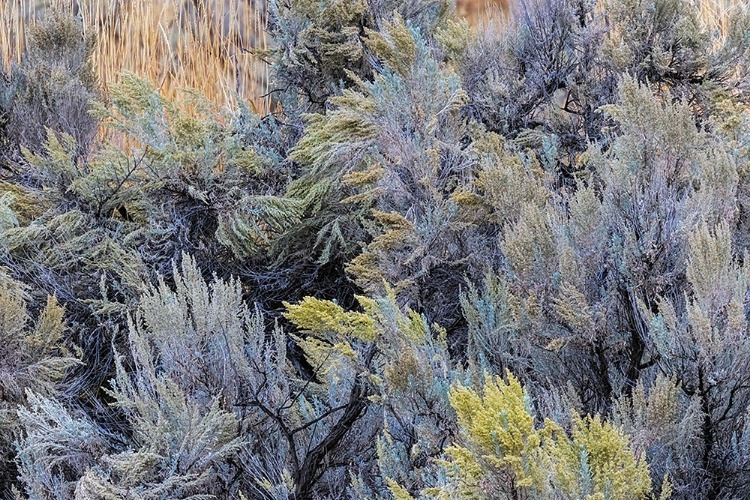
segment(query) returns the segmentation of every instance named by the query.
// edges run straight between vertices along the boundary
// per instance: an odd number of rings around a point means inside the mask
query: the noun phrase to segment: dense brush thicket
[[[229,498],[275,500],[342,499],[748,499],[750,495],[750,12],[737,11],[725,33],[704,25],[692,0],[525,0],[504,24],[477,33],[456,18],[448,0],[271,0],[273,95],[283,113],[258,117],[249,106],[222,110],[192,91],[174,102],[161,97],[152,84],[125,73],[106,95],[99,90],[89,64],[94,42],[73,17],[54,13],[36,29],[22,64],[0,74],[0,496],[10,499],[172,499]]]

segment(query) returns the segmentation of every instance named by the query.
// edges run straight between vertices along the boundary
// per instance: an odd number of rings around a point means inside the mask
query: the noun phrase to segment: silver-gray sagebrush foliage
[[[224,110],[189,89],[173,100],[162,98],[153,84],[126,73],[104,96],[91,75],[91,44],[78,22],[57,13],[35,33],[22,65],[0,75],[0,465],[3,496],[28,499],[231,498],[274,500],[512,498],[747,498],[750,445],[748,345],[750,152],[747,69],[750,62],[750,13],[739,7],[723,30],[708,25],[691,0],[527,0],[518,2],[505,21],[477,31],[455,17],[448,1],[291,0],[269,4],[274,114],[260,117],[246,105]]]

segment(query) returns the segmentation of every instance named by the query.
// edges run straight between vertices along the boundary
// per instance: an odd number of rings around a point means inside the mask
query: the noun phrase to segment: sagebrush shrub
[[[29,46],[20,65],[12,69],[10,79],[11,100],[7,128],[11,143],[8,148],[17,153],[19,148],[24,147],[36,152],[42,151],[47,137],[47,129],[72,136],[76,142],[76,157],[82,157],[89,153],[99,122],[88,113],[93,100],[98,97],[98,86],[91,64],[91,57],[95,41],[93,36],[84,34],[78,21],[60,12],[53,12],[42,23],[31,30]]]
[[[8,496],[18,470],[15,462],[14,441],[20,437],[23,419],[16,411],[19,405],[34,404],[35,398],[61,396],[65,391],[61,383],[68,370],[80,362],[74,348],[64,337],[65,324],[64,309],[54,297],[48,297],[46,305],[33,323],[27,308],[28,296],[22,284],[10,278],[4,269],[0,269],[0,393],[0,456],[2,488],[0,494]]]
[[[105,95],[91,76],[91,40],[78,22],[58,13],[39,29],[22,64],[0,76],[0,324],[2,494],[31,498],[246,498],[294,500],[356,498],[745,498],[750,443],[747,382],[749,201],[748,12],[739,8],[725,31],[711,31],[691,0],[603,2],[563,0],[523,0],[499,28],[474,31],[443,1],[293,1],[269,5],[275,115],[259,116],[247,103],[222,109],[191,89],[166,99],[155,84],[126,73]]]

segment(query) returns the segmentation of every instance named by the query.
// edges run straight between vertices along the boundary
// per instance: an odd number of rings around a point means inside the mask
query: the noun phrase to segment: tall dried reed
[[[93,59],[102,87],[106,90],[124,69],[153,81],[164,96],[173,97],[180,88],[195,88],[214,102],[232,104],[235,93],[251,102],[260,113],[268,112],[269,104],[265,97],[268,78],[268,67],[260,55],[268,48],[265,33],[267,11],[262,4],[254,9],[252,0],[5,0],[0,8],[0,25],[9,29],[0,29],[0,56],[6,65],[19,61],[31,28],[47,8],[56,8],[73,13],[81,18],[85,29],[95,31],[98,42]]]
[[[747,0],[694,0],[698,5],[702,20],[707,27],[712,30],[716,30],[720,36],[725,35],[728,31],[732,17],[742,9],[747,9],[748,5]]]
[[[486,25],[494,19],[507,15],[508,9],[519,0],[456,0],[456,10],[458,15],[467,19],[471,25],[475,26]]]

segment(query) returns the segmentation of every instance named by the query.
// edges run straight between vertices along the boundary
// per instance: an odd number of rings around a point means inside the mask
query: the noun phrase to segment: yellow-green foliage
[[[286,317],[304,331],[320,336],[328,332],[334,332],[349,338],[360,338],[366,340],[374,340],[376,334],[374,320],[363,313],[343,311],[345,309],[330,301],[321,300],[311,297],[305,297],[299,304],[293,305],[285,303],[287,310]]]
[[[545,444],[545,450],[551,458],[553,475],[551,479],[552,487],[562,492],[569,498],[584,498],[593,500],[616,499],[643,499],[651,490],[651,480],[645,457],[636,458],[630,446],[630,439],[623,431],[607,421],[603,421],[599,415],[582,418],[576,414],[573,419],[573,426],[571,439],[564,435],[560,429],[551,441]],[[555,425],[548,422],[546,427],[554,429]]]
[[[333,301],[306,297],[297,304],[284,303],[286,310],[284,316],[309,336],[334,344],[340,349],[353,353],[350,343],[357,341],[384,343],[399,341],[404,349],[408,349],[412,344],[422,344],[432,337],[429,327],[422,316],[411,310],[403,313],[396,304],[395,291],[386,285],[387,296],[374,299],[357,295],[357,299],[364,312],[346,311]],[[303,343],[312,347],[308,337]],[[315,341],[314,345],[319,347],[323,345]],[[409,352],[402,352],[407,358]]]
[[[406,25],[403,18],[397,14],[392,22],[386,22],[383,33],[369,29],[366,30],[368,47],[376,54],[393,70],[402,75],[406,75],[414,63],[418,53],[418,48],[413,36]]]
[[[532,487],[542,481],[540,468],[543,464],[540,459],[542,436],[535,427],[534,420],[530,413],[528,398],[521,384],[509,372],[507,384],[499,378],[486,384],[481,395],[473,389],[457,384],[451,388],[450,401],[457,414],[459,427],[464,431],[469,448],[457,446],[447,451],[453,458],[453,464],[481,483],[483,466],[508,470],[513,487]],[[475,457],[469,447],[482,454]]]
[[[454,483],[443,489],[425,491],[440,498],[452,498],[456,495],[468,498],[518,498],[520,494],[530,498],[602,499],[609,498],[618,500],[645,499],[652,489],[648,467],[643,457],[636,457],[624,432],[598,415],[582,417],[574,413],[570,435],[560,426],[549,419],[538,428],[531,411],[529,397],[517,379],[508,371],[507,380],[488,378],[480,392],[457,383],[450,390],[450,402],[456,412],[464,443],[447,449],[451,460],[444,464]]]
[[[21,284],[11,279],[0,268],[0,374],[0,394],[2,394],[2,414],[14,410],[13,405],[21,402],[25,388],[29,388],[44,395],[49,395],[55,393],[55,384],[61,380],[67,369],[78,363],[78,359],[66,348],[63,336],[65,326],[63,318],[64,310],[55,297],[48,297],[45,308],[41,311],[33,328],[26,306],[26,295],[23,290]]]
[[[395,500],[414,500],[407,490],[391,479],[387,481],[389,489],[393,496]]]

